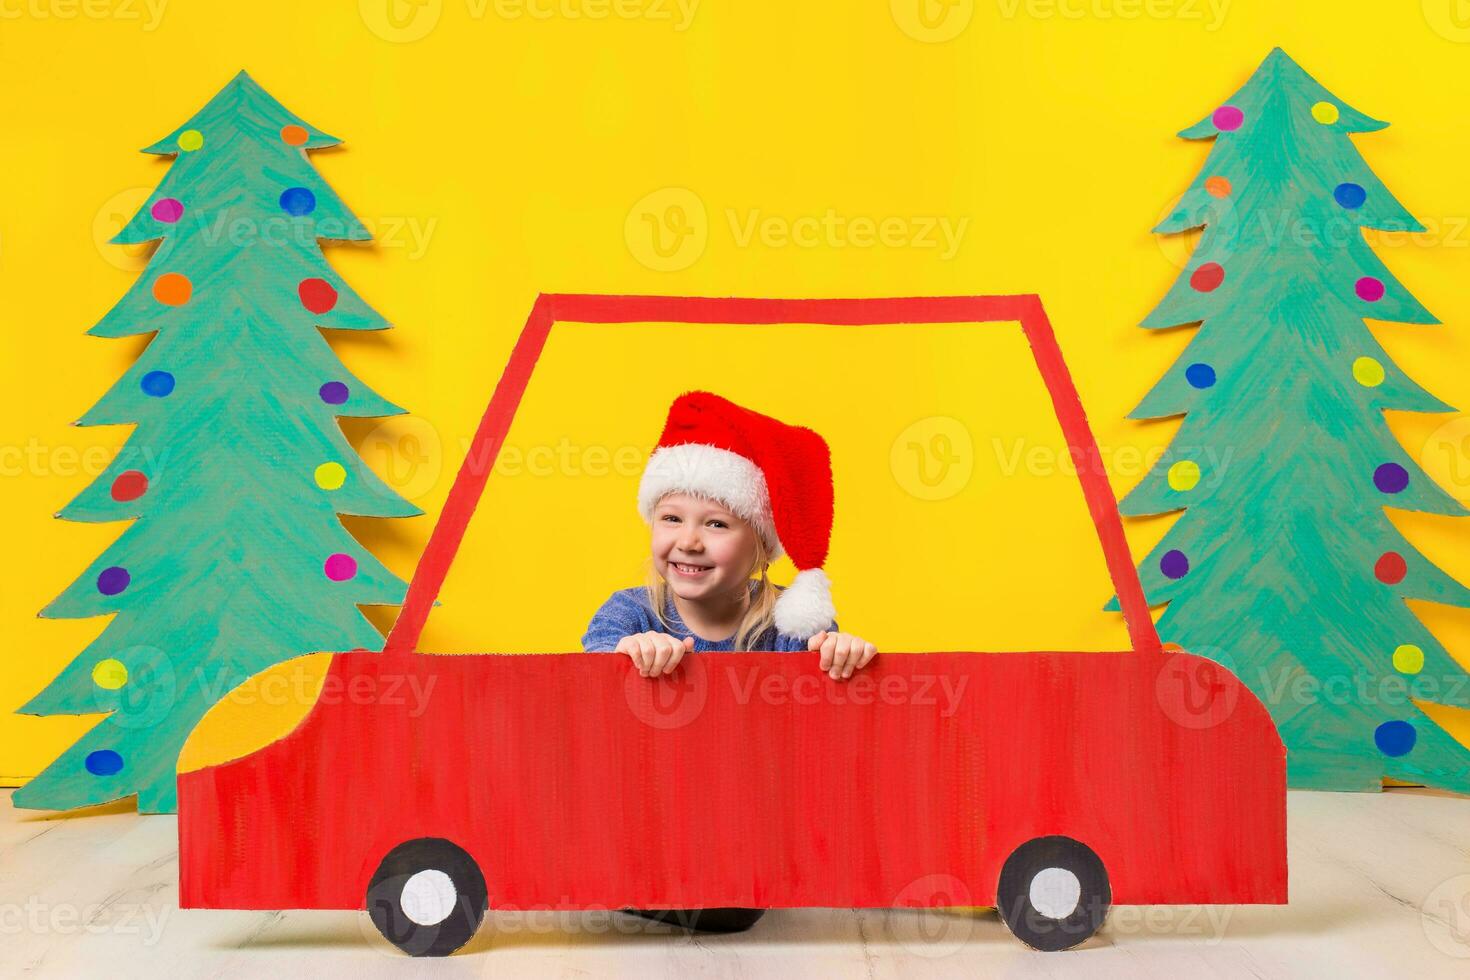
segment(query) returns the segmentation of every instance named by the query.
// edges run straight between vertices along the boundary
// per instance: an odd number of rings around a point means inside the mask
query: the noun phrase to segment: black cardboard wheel
[[[385,857],[370,882],[366,898],[367,911],[380,933],[391,943],[410,956],[446,956],[463,946],[476,933],[486,913],[488,898],[485,879],[470,855],[452,842],[437,838],[421,838],[398,845]]]
[[[1012,933],[1028,945],[1040,951],[1059,951],[1069,949],[1091,937],[1101,927],[1111,903],[1111,890],[1106,870],[1097,855],[1087,845],[1066,836],[1050,836],[1031,840],[1017,848],[1003,865],[997,890],[997,908]]]

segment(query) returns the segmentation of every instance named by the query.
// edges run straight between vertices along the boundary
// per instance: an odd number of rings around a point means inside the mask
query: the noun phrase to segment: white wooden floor
[[[618,914],[492,914],[472,944],[449,960],[412,960],[386,946],[364,915],[336,912],[273,913],[178,911],[176,904],[176,823],[173,817],[141,817],[120,804],[88,811],[86,816],[54,816],[13,809],[7,791],[0,791],[0,976],[90,977],[300,976],[365,978],[380,976],[631,977],[867,976],[1108,978],[1191,977],[1470,977],[1470,799],[1423,790],[1397,789],[1378,795],[1290,793],[1291,904],[1286,907],[1115,907],[1102,933],[1072,952],[1049,954],[1030,952],[1011,937],[994,913],[927,913],[839,910],[773,910],[748,934],[697,938]]]

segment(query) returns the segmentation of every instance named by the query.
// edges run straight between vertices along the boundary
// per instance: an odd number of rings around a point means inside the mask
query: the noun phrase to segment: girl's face
[[[696,600],[744,588],[753,570],[757,546],[756,530],[752,526],[719,503],[683,493],[671,493],[664,496],[655,508],[652,524],[652,552],[656,570],[681,599]]]

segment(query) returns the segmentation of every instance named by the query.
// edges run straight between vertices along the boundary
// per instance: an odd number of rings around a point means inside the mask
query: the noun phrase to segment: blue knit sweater
[[[697,635],[687,628],[678,614],[671,594],[666,598],[665,615],[669,622],[667,627],[660,623],[654,614],[647,588],[639,586],[616,591],[595,613],[581,641],[585,652],[613,652],[619,641],[626,636],[649,631],[667,633],[681,639],[691,636],[695,639],[693,652],[734,651],[734,636],[720,641],[711,641]],[[807,641],[780,633],[772,625],[750,646],[751,650],[786,652],[807,651]],[[835,620],[828,628],[834,632],[838,628]],[[758,583],[751,581],[750,586],[753,593]]]

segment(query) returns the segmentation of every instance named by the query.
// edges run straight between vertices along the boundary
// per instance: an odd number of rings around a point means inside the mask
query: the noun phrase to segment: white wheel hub
[[[1081,883],[1074,873],[1064,868],[1050,867],[1040,871],[1032,878],[1029,888],[1029,899],[1032,906],[1041,914],[1052,919],[1065,919],[1077,910],[1081,896]]]
[[[436,869],[429,869],[415,873],[405,883],[399,900],[404,913],[411,921],[422,926],[435,926],[447,919],[454,909],[457,893],[452,879],[445,873]]]

